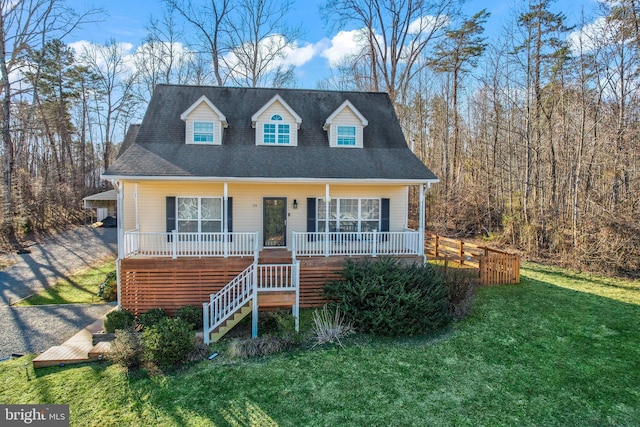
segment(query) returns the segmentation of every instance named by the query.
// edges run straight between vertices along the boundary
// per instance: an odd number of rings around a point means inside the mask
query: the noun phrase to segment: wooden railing
[[[366,255],[375,257],[379,255],[421,255],[420,247],[421,243],[420,233],[413,230],[408,230],[403,232],[322,232],[293,232],[292,254],[294,259],[298,256],[337,256]]]
[[[520,267],[520,256],[471,243],[426,233],[425,238],[425,253],[427,259],[442,260],[447,263],[451,261],[460,265],[478,269],[480,284],[487,285],[520,283],[519,271]]]
[[[258,248],[258,232],[244,233],[235,232],[221,233],[180,233],[176,231],[170,232],[141,232],[134,230],[124,232],[124,257],[140,256],[161,257],[170,257],[174,259],[185,256],[194,257],[218,257],[241,256],[254,256],[257,260]]]

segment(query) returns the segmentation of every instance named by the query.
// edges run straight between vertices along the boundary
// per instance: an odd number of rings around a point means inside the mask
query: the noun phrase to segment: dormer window
[[[323,128],[327,133],[329,141],[331,147],[358,148],[363,148],[363,137],[364,129],[368,124],[367,120],[356,108],[349,100],[346,100],[327,118]]]
[[[337,126],[337,146],[356,146],[356,126]]]
[[[224,115],[206,96],[201,96],[198,100],[191,105],[186,111],[182,113],[180,118],[185,122],[185,144],[191,144],[216,145],[221,145],[223,137],[223,129],[229,126]]]
[[[281,115],[276,114],[271,117],[270,123],[264,123],[263,144],[290,144],[290,125],[282,123],[283,119]]]
[[[193,143],[214,143],[214,122],[193,122]]]
[[[285,146],[297,146],[298,139],[298,135],[297,131],[300,127],[302,120],[290,106],[278,95],[276,95],[257,112],[251,117],[252,125],[256,130],[256,145]]]

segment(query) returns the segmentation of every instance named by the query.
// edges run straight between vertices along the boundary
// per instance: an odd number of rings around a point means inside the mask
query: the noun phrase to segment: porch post
[[[293,266],[294,272],[293,277],[295,281],[296,293],[296,298],[295,305],[293,311],[295,322],[295,331],[299,333],[299,318],[300,296],[300,261],[293,260]]]
[[[327,182],[326,186],[325,193],[325,257],[329,257],[329,247],[330,243],[329,238],[329,220],[330,206],[329,208],[330,202],[330,186]]]
[[[258,272],[257,263],[255,262],[252,274],[253,287],[252,308],[252,338],[257,338],[258,334]]]
[[[222,214],[223,234],[223,238],[224,258],[228,258],[228,227],[227,220],[228,198],[228,183],[226,182],[224,183],[223,198]]]
[[[420,201],[419,224],[419,232],[418,251],[418,255],[423,256],[423,258],[425,253],[424,249],[425,227],[425,200],[426,192],[429,188],[429,184],[428,183],[421,185],[420,192]]]
[[[121,311],[121,272],[120,261],[125,257],[124,242],[124,216],[123,211],[124,186],[123,182],[111,181],[117,193],[117,215],[118,257],[116,264],[117,295],[117,309]]]

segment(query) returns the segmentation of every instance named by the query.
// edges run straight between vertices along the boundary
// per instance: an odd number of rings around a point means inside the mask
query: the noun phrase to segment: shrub
[[[375,262],[368,259],[358,261],[348,260],[341,273],[342,278],[325,284],[325,294],[345,314],[345,319],[353,323],[354,327],[363,332],[390,336],[421,334],[437,329],[448,322],[448,292],[446,284],[442,278],[431,265],[403,265],[400,260],[392,258],[380,258]]]
[[[168,316],[165,310],[161,308],[153,308],[144,313],[139,315],[139,324],[144,328],[148,328],[155,325],[161,321],[167,318]]]
[[[148,361],[152,362],[157,365],[160,369],[166,369],[178,366],[187,360],[189,354],[193,351],[195,344],[195,336],[190,325],[181,319],[171,318],[166,318],[144,330],[142,335],[144,358]]]
[[[259,314],[258,325],[258,329],[261,334],[280,335],[294,333],[295,331],[295,319],[290,310],[280,309],[282,310],[268,311],[262,312]]]
[[[190,324],[193,330],[199,329],[203,327],[203,317],[202,308],[194,306],[184,306],[177,310],[175,317],[181,319]]]
[[[353,332],[353,328],[350,322],[346,321],[343,314],[342,315],[338,306],[333,314],[325,305],[321,311],[315,310],[312,315],[312,319],[314,323],[313,331],[315,336],[316,345],[336,342],[342,346],[341,339]]]
[[[117,276],[116,271],[110,271],[106,276],[103,282],[99,286],[98,293],[98,297],[106,301],[115,301],[117,297]]]
[[[239,338],[232,340],[229,346],[229,356],[234,357],[244,358],[259,357],[284,351],[292,348],[295,342],[293,333],[281,336],[267,335],[255,338]]]
[[[442,270],[443,279],[447,285],[448,291],[449,306],[448,311],[452,318],[458,320],[465,318],[468,314],[471,308],[476,295],[479,282],[477,270],[465,268],[448,268]]]
[[[129,370],[140,367],[142,360],[142,346],[139,335],[132,327],[128,329],[118,329],[115,333],[115,338],[111,343],[111,350],[107,357],[107,359],[128,369]]]
[[[126,310],[116,310],[108,313],[105,318],[104,322],[104,326],[105,332],[109,333],[113,333],[117,330],[124,329],[132,329],[135,325],[135,316],[130,312]]]

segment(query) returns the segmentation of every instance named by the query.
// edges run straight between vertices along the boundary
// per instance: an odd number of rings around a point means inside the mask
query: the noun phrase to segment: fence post
[[[459,245],[459,249],[460,265],[463,265],[464,263],[464,242],[462,241],[460,241]]]
[[[439,247],[439,237],[436,233],[436,235],[434,235],[434,258],[437,258],[439,255],[438,249]]]

